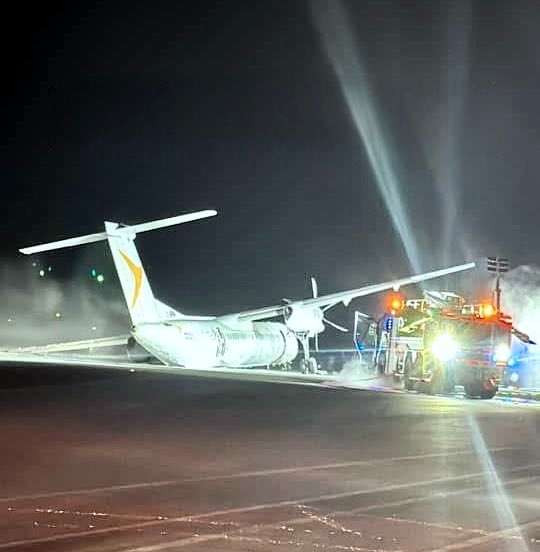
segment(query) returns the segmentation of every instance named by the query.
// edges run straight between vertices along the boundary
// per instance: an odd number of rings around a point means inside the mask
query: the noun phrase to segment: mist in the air
[[[535,342],[540,342],[540,267],[526,265],[522,265],[512,270],[503,277],[501,284],[502,292],[501,301],[503,310],[511,315],[517,329],[528,334]]]
[[[127,333],[130,326],[126,309],[116,286],[100,285],[93,280],[75,277],[66,282],[56,279],[54,271],[49,272],[46,267],[44,276],[40,276],[37,268],[20,265],[4,265],[0,270],[0,287],[2,294],[0,304],[0,347],[18,347],[111,336]]]

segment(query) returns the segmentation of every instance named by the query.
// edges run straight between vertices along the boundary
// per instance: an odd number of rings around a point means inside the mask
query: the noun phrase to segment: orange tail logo
[[[134,288],[132,301],[131,308],[134,307],[139,295],[142,283],[142,279],[143,273],[142,267],[137,265],[123,252],[119,251],[132,273],[134,278]]]

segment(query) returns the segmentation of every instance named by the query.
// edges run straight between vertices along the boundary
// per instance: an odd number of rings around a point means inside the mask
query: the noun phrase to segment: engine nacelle
[[[319,307],[308,307],[292,305],[285,308],[285,321],[288,328],[296,333],[305,333],[312,337],[315,335],[324,331],[323,313]]]

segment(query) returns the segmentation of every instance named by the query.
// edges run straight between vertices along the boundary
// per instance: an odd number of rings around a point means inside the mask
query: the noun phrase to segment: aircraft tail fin
[[[104,240],[108,241],[128,309],[134,325],[146,322],[157,322],[164,319],[164,305],[155,299],[136,247],[134,241],[138,233],[192,221],[217,215],[215,210],[206,210],[130,226],[125,226],[112,222],[105,222],[105,232],[97,233],[19,249],[22,254],[30,254],[90,243]]]
[[[156,304],[153,293],[134,242],[136,233],[126,233],[117,223],[105,222],[106,233],[116,269],[133,325],[145,322],[157,322],[161,320],[159,311]]]

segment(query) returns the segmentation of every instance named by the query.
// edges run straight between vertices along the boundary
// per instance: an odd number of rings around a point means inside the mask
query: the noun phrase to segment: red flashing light
[[[480,316],[485,318],[489,318],[493,317],[496,313],[496,309],[493,305],[488,303],[489,304],[484,304],[480,305]]]
[[[405,305],[405,300],[403,295],[395,292],[390,294],[387,298],[387,302],[386,300],[387,307],[392,315],[395,315],[402,311]]]

